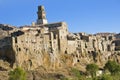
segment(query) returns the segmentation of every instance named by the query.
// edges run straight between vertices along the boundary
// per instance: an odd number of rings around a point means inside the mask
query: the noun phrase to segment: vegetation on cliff
[[[26,73],[22,68],[18,67],[16,68],[12,71],[9,72],[9,80],[26,80]]]
[[[96,76],[96,72],[97,72],[99,68],[98,67],[96,64],[88,64],[86,67],[86,69],[89,75],[90,73],[91,77],[95,77]]]

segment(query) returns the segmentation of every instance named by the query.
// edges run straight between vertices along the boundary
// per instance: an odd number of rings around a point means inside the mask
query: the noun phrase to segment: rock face
[[[41,66],[43,66],[48,69],[55,69],[67,66],[78,66],[85,67],[86,64],[94,62],[98,64],[100,67],[104,66],[105,62],[109,60],[109,59],[113,59],[120,63],[120,51],[119,53],[120,47],[120,41],[119,34],[109,33],[100,33],[96,34],[76,33],[69,33],[68,30],[67,24],[64,22],[51,23],[51,24],[44,23],[44,21],[44,18],[46,21],[44,7],[38,7],[38,16],[40,20],[38,20],[36,21],[38,22],[31,26],[23,26],[19,28],[14,27],[7,25],[0,24],[0,58],[1,60],[9,62],[10,66],[13,68],[17,66],[20,66],[27,70],[33,70],[38,67]],[[41,22],[39,21],[43,21],[43,22]]]

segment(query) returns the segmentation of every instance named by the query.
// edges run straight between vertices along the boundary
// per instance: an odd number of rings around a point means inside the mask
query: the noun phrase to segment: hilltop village
[[[17,27],[9,25],[4,24],[0,24],[0,59],[4,61],[8,62],[11,68],[14,68],[18,66],[22,67],[27,70],[33,70],[39,67],[39,66],[43,66],[46,68],[50,69],[54,69],[61,68],[67,66],[81,66],[82,70],[87,64],[95,62],[97,64],[102,68],[106,62],[110,59],[113,59],[119,63],[120,63],[120,34],[112,33],[99,33],[95,34],[77,33],[71,33],[68,31],[68,27],[66,23],[62,22],[48,23],[47,18],[46,20],[46,15],[45,11],[44,6],[38,6],[38,11],[37,13],[38,17],[37,21],[32,23],[32,25],[28,26]],[[2,67],[7,68],[2,65],[0,65]]]

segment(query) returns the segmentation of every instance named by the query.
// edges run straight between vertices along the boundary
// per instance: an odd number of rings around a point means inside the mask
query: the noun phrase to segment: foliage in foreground
[[[96,73],[98,70],[99,69],[97,65],[95,64],[88,64],[86,67],[87,72],[93,77],[96,77]]]
[[[67,79],[70,80],[85,80],[85,75],[82,75],[79,70],[75,68],[71,68],[71,72],[73,77],[74,75],[74,79]]]
[[[112,76],[104,74],[100,77],[100,80],[113,80]]]
[[[113,75],[120,73],[120,65],[114,61],[108,61],[105,65],[104,69],[107,70],[105,69],[109,70],[109,72]]]
[[[104,71],[106,72],[102,72],[104,73],[100,76],[96,76],[96,72],[97,72],[99,68],[98,67],[96,64],[88,64],[86,67],[86,73],[90,74],[87,76],[85,75],[87,74],[81,74],[81,73],[78,69],[74,68],[73,69],[72,67],[70,72],[74,78],[70,79],[67,77],[68,78],[64,77],[60,78],[60,80],[120,80],[120,76],[119,78],[120,72],[120,65],[114,61],[109,61],[105,64]],[[26,72],[22,69],[18,67],[19,68],[14,69],[14,70],[9,72],[9,80],[26,80]],[[109,73],[105,71],[108,70],[109,72]],[[91,77],[88,76],[91,75]]]
[[[19,68],[16,68],[12,71],[9,72],[9,80],[26,80],[26,73],[23,69],[18,67]]]

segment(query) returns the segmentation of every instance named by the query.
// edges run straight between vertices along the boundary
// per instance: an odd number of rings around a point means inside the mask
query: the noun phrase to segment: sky
[[[44,5],[46,13],[47,18],[49,23],[65,21],[68,25],[69,32],[80,32],[93,33],[104,32],[108,32],[119,33],[120,31],[120,0],[0,0],[0,24],[8,24],[13,25],[18,27],[20,26],[27,25],[31,25],[32,22],[37,20],[37,7],[40,5]]]

